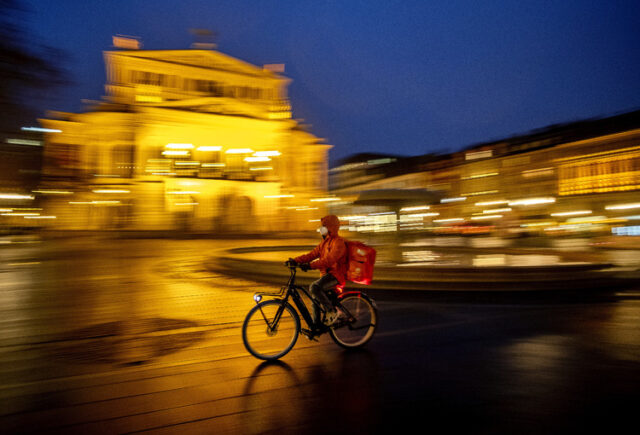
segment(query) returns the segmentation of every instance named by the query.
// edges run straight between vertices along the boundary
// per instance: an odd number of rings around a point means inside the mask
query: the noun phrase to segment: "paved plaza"
[[[371,292],[377,298],[381,321],[375,337],[361,352],[344,352],[325,336],[315,343],[301,337],[293,350],[277,364],[264,364],[250,356],[241,344],[240,327],[246,313],[254,304],[251,295],[256,290],[277,290],[278,286],[217,274],[203,265],[215,254],[248,242],[236,240],[121,240],[95,236],[2,246],[0,253],[2,316],[0,332],[0,425],[5,433],[214,433],[218,434],[297,433],[389,433],[408,423],[483,433],[573,433],[589,428],[615,431],[636,414],[633,405],[640,383],[640,288],[614,289],[577,300],[516,296],[435,297],[414,292]],[[306,245],[310,240],[286,240],[287,245]],[[274,245],[284,241],[265,240],[251,244]]]

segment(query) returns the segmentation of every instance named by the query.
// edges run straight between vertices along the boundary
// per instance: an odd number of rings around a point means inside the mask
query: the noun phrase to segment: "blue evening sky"
[[[334,146],[330,154],[333,161],[361,151],[408,155],[455,151],[476,143],[508,137],[548,125],[604,116],[640,108],[640,3],[636,0],[535,0],[359,1],[141,0],[29,0],[28,26],[39,40],[68,53],[65,65],[71,72],[73,84],[46,102],[48,110],[81,111],[81,99],[100,99],[105,79],[102,51],[111,49],[113,34],[138,35],[147,49],[187,49],[193,41],[189,28],[208,28],[218,33],[217,44],[220,51],[254,64],[285,63],[285,75],[293,79],[290,91],[294,117],[311,125],[312,132]]]

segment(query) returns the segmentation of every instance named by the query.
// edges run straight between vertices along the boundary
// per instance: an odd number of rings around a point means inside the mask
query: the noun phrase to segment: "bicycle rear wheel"
[[[332,338],[338,345],[347,348],[356,348],[364,345],[372,338],[377,326],[377,310],[373,302],[365,294],[355,294],[346,296],[339,301],[348,318],[338,322],[329,331]]]
[[[279,300],[269,300],[258,304],[250,310],[245,319],[242,329],[242,336],[245,347],[254,357],[265,360],[275,360],[287,354],[294,346],[298,338],[300,327],[300,322],[298,314],[289,304]]]

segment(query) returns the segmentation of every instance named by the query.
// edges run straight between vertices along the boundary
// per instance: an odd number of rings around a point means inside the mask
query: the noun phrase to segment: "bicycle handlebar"
[[[303,265],[307,264],[308,266],[308,263],[299,263],[294,260],[290,258],[289,260],[285,261],[284,265],[294,271],[297,267],[298,268],[304,272],[305,272],[311,269],[310,267],[303,267]]]
[[[284,264],[286,267],[293,268],[300,267],[300,264],[299,264],[292,259],[288,259],[288,260],[284,262]]]

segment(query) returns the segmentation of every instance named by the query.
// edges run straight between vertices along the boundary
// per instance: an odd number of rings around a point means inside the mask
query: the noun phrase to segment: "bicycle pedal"
[[[318,340],[314,333],[312,331],[304,329],[301,329],[301,333],[310,341],[315,341],[317,342]]]

